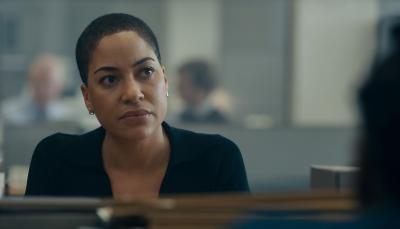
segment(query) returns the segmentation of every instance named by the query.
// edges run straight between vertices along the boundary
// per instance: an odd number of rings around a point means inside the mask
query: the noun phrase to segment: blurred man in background
[[[19,96],[4,101],[2,109],[4,117],[6,123],[17,124],[17,125],[35,122],[50,121],[56,121],[69,119],[72,113],[72,108],[65,105],[59,100],[65,85],[65,67],[61,58],[57,56],[49,54],[44,54],[35,58],[28,72],[26,84],[24,90],[22,90]]]
[[[192,60],[181,65],[178,70],[178,87],[179,93],[184,103],[184,108],[180,116],[180,120],[184,122],[201,123],[226,123],[227,120],[222,103],[229,104],[229,101],[221,101],[228,99],[221,91],[218,87],[218,80],[210,64],[202,60]]]

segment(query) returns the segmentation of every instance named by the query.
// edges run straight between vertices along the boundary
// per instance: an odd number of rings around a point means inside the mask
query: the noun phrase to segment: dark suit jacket
[[[70,135],[57,133],[42,140],[35,149],[30,166],[26,191],[26,195],[56,196],[112,197],[110,181],[103,166],[101,150],[102,144],[106,131],[101,127],[82,135]],[[240,151],[234,143],[224,137],[217,135],[201,134],[171,127],[163,122],[163,127],[169,139],[171,148],[169,162],[166,173],[161,185],[160,194],[227,192],[248,192],[249,188],[244,165]]]

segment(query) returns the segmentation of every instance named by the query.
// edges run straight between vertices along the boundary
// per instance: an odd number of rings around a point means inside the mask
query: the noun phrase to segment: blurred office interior
[[[169,0],[35,0],[0,0],[0,101],[18,95],[25,84],[28,68],[34,57],[41,53],[53,53],[64,57],[67,68],[67,84],[63,94],[63,100],[81,112],[75,120],[60,124],[44,124],[41,133],[35,130],[39,124],[10,127],[1,116],[2,130],[0,135],[1,149],[7,171],[25,171],[12,166],[26,166],[35,145],[40,138],[51,132],[68,132],[77,133],[93,129],[99,124],[86,113],[79,89],[80,79],[75,63],[74,51],[78,35],[91,20],[105,13],[122,12],[138,16],[148,23],[158,37],[170,87],[169,108],[167,120],[172,125],[198,131],[222,134],[236,142],[242,151],[252,192],[308,191],[310,187],[310,171],[312,165],[355,166],[354,145],[357,137],[358,117],[355,101],[355,93],[375,56],[385,55],[390,49],[389,29],[400,12],[400,1],[393,0]],[[229,124],[224,125],[180,123],[177,118],[182,106],[176,87],[176,70],[179,65],[190,59],[205,59],[214,65],[222,87],[229,95]],[[9,175],[8,179],[19,179]]]

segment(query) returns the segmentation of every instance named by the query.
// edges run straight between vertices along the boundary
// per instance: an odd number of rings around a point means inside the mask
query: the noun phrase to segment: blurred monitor
[[[14,125],[8,124],[4,126],[3,157],[4,161],[4,170],[6,173],[6,179],[10,189],[13,189],[15,194],[23,194],[25,188],[28,170],[33,152],[37,144],[45,137],[58,132],[74,134],[81,133],[82,129],[78,123],[72,122],[66,122],[54,122],[34,123],[27,125]]]

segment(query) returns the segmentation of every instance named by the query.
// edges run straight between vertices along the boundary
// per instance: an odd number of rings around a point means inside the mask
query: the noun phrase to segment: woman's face
[[[164,74],[164,69],[160,64],[153,50],[146,41],[141,38],[136,32],[130,31],[124,31],[103,37],[94,51],[88,67],[88,81],[87,85],[82,85],[81,89],[84,97],[85,103],[89,111],[93,111],[101,124],[106,130],[108,134],[115,136],[126,138],[142,138],[151,136],[161,130],[161,124],[165,117],[167,108],[167,100],[166,95],[168,88],[167,80]]]

